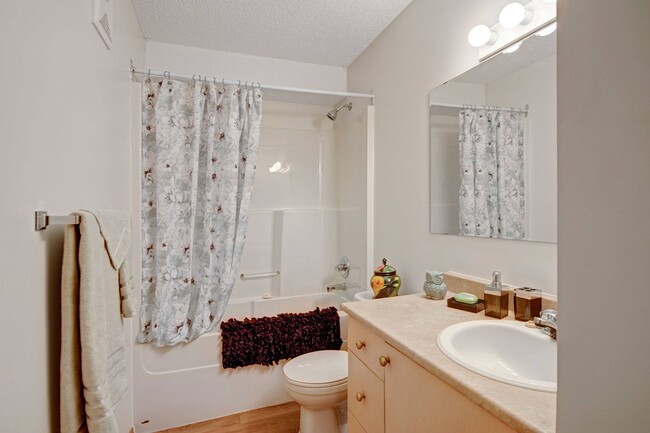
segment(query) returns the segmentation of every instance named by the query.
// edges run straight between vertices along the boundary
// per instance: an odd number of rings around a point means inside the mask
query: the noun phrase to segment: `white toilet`
[[[348,355],[347,351],[331,350],[323,350],[309,353],[296,357],[284,365],[285,385],[290,396],[301,406],[300,423],[300,433],[339,433],[340,429],[335,407],[344,402],[347,397],[348,367]]]

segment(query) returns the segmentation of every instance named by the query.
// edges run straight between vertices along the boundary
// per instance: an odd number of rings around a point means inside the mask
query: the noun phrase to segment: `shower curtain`
[[[182,82],[165,78],[161,81],[145,78],[143,82],[142,109],[143,134],[142,139],[142,283],[141,326],[138,342],[164,346],[191,341],[214,328],[223,315],[237,275],[245,238],[259,142],[262,105],[262,95],[260,90],[200,81]]]
[[[461,180],[459,197],[460,211],[460,235],[509,239],[525,239],[525,233],[524,127],[525,113],[504,111],[465,108],[459,113],[460,128],[459,141]]]

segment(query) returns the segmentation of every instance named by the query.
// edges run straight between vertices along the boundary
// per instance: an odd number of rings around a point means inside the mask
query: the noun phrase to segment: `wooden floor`
[[[170,429],[163,430],[158,433],[299,433],[299,426],[300,406],[294,402],[284,404],[250,411],[211,420]]]

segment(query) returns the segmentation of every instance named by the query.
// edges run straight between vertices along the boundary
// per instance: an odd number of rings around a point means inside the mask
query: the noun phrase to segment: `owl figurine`
[[[444,272],[432,271],[426,270],[425,278],[425,282],[423,286],[423,290],[427,298],[435,300],[440,300],[444,299],[447,291],[447,287],[444,281]]]

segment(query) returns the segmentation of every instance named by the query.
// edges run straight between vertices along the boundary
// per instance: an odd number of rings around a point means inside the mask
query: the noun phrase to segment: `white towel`
[[[80,226],[69,225],[65,230],[62,276],[62,333],[61,356],[61,432],[119,433],[114,411],[116,406],[128,392],[122,316],[131,318],[135,309],[130,261],[131,232],[129,215],[121,210],[76,211],[81,218]]]

